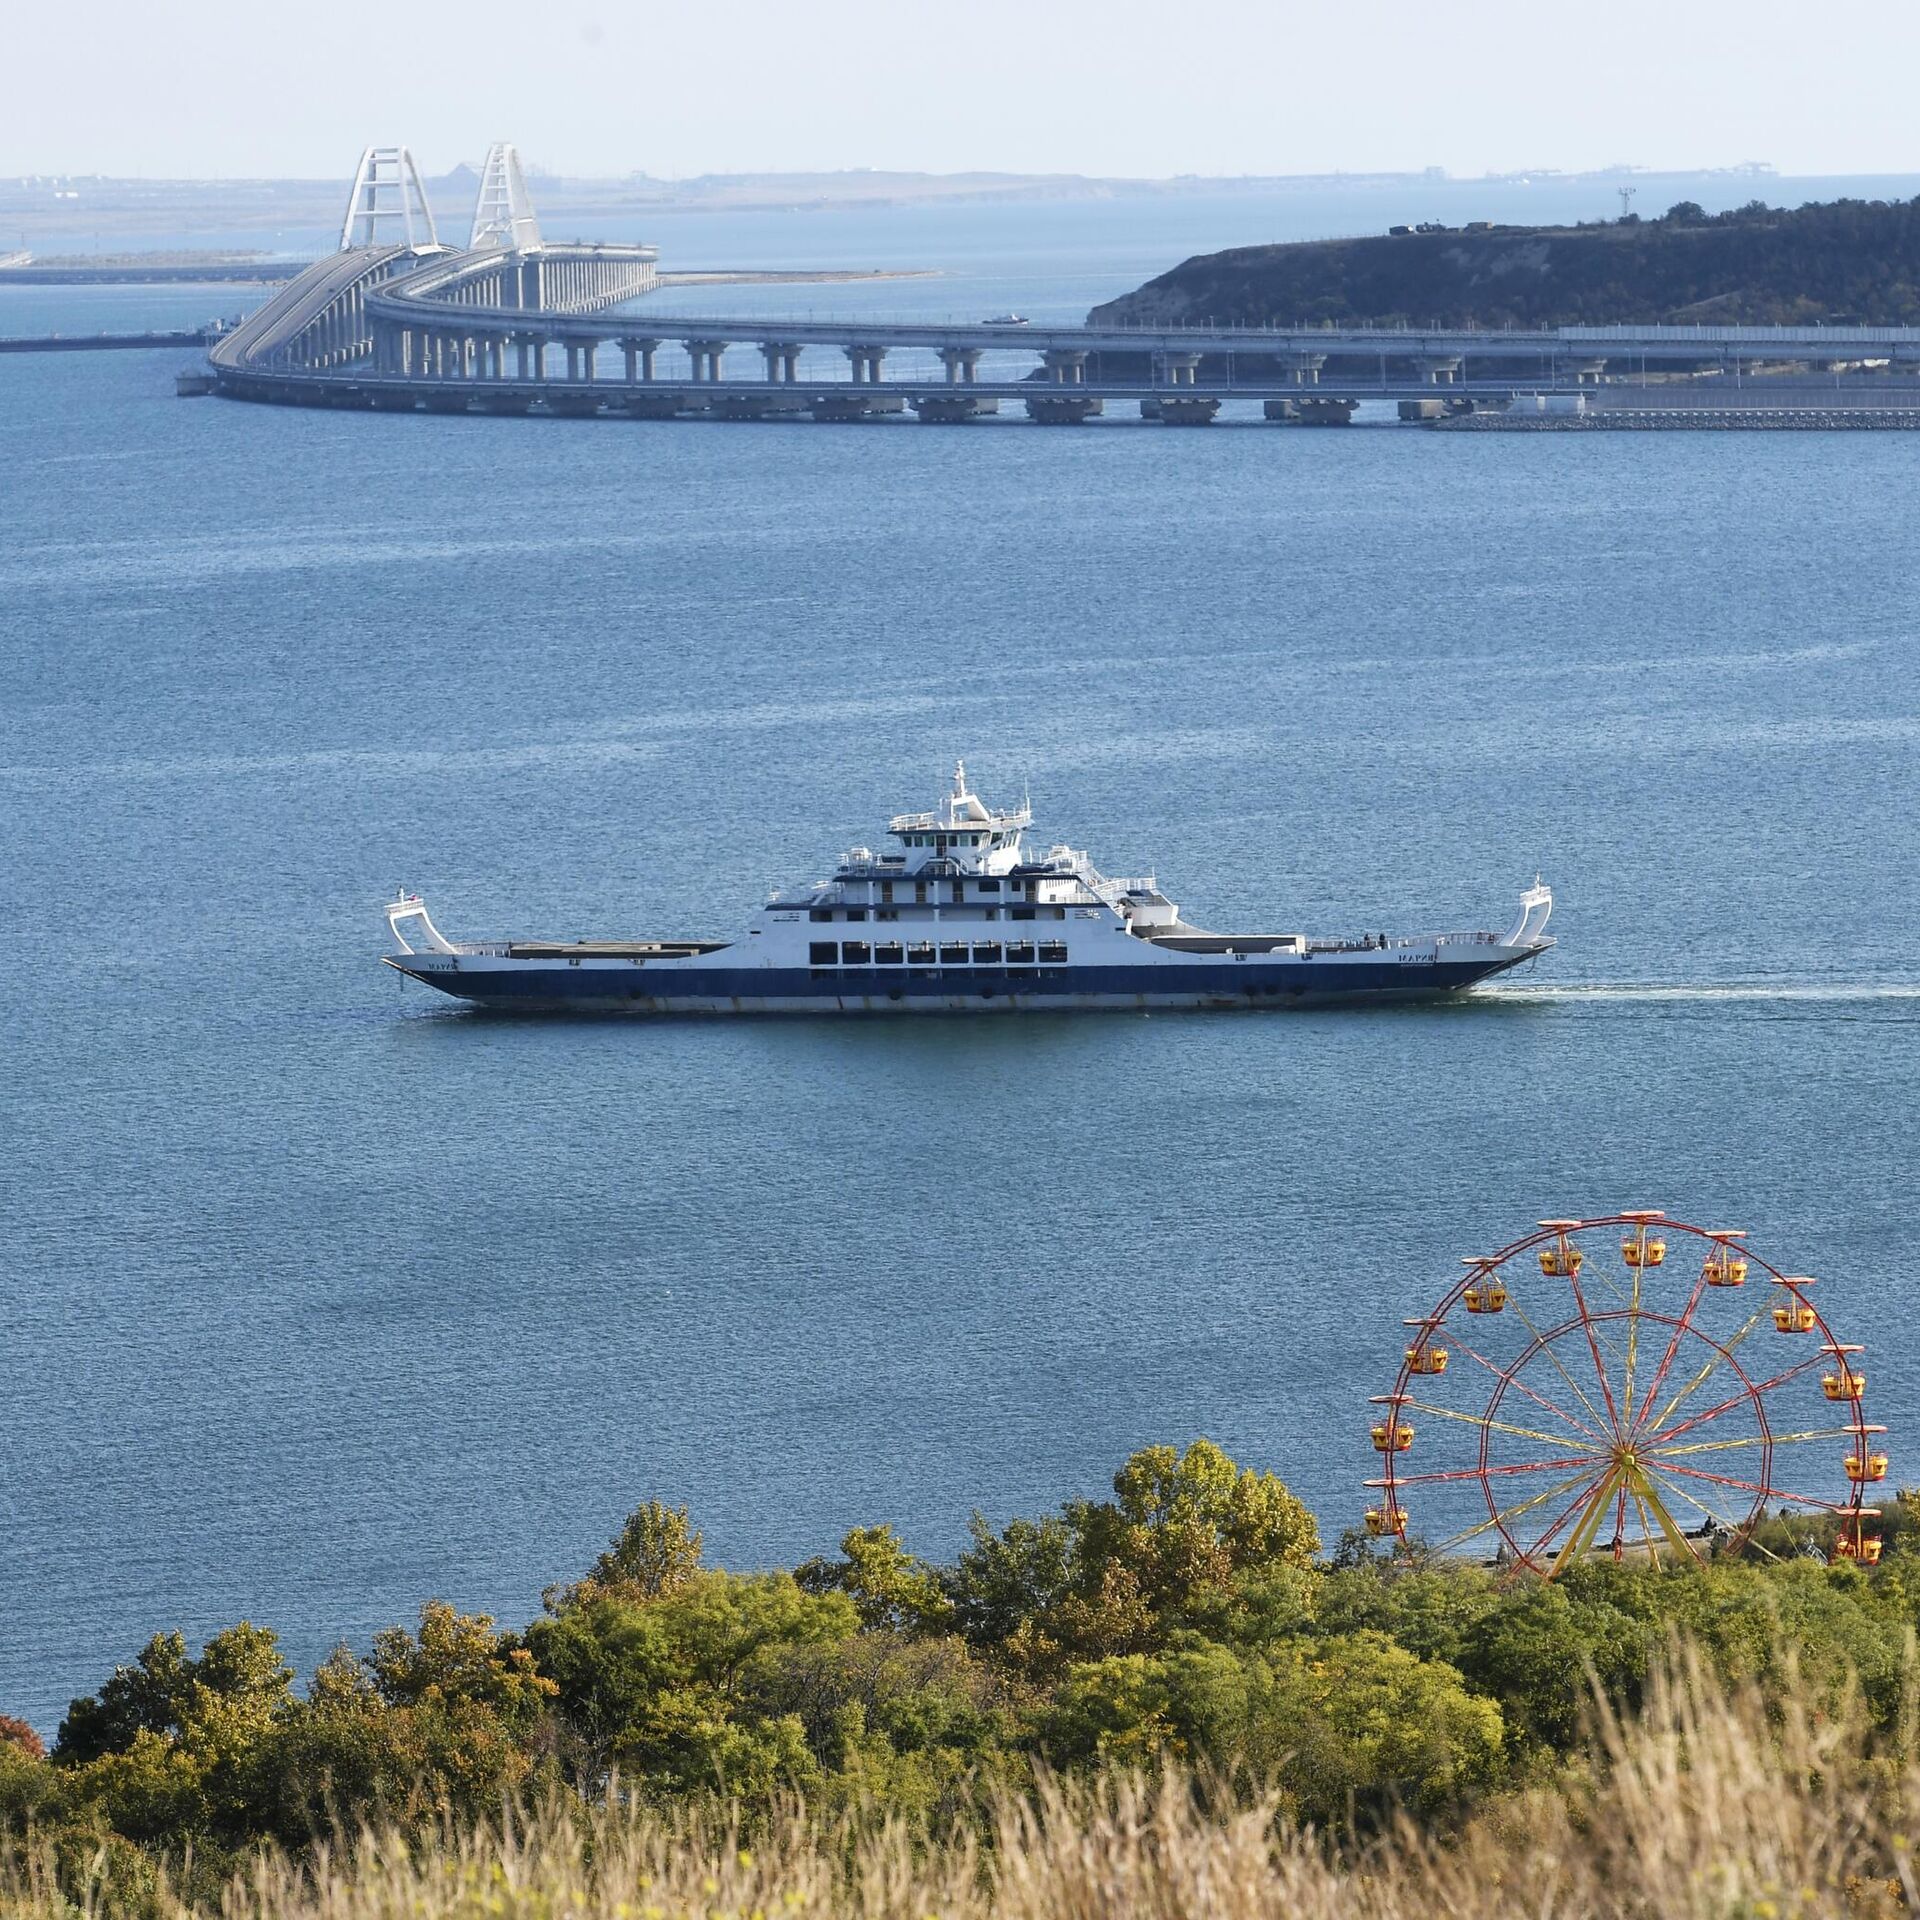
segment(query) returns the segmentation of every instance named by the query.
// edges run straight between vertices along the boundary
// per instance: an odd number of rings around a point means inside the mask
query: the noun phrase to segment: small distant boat
[[[1024,326],[1030,324],[1027,317],[1017,313],[1011,312],[992,317],[979,323],[986,326]]]
[[[384,963],[444,993],[489,1007],[523,1012],[740,1013],[986,1012],[1082,1009],[1262,1008],[1447,996],[1537,957],[1554,943],[1544,936],[1553,896],[1538,882],[1522,895],[1519,917],[1509,930],[1315,938],[1293,933],[1222,934],[1191,925],[1153,879],[1104,876],[1084,853],[1059,843],[1039,853],[1022,846],[1029,808],[992,809],[970,790],[962,766],[941,807],[891,820],[892,852],[853,847],[825,881],[772,894],[743,938],[450,941],[437,930],[420,895],[404,891],[384,909],[397,949]]]

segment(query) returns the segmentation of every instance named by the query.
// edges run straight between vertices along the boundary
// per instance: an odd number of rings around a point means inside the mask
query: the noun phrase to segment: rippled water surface
[[[1920,1389],[1908,1308],[1920,922],[1916,898],[1915,440],[1903,435],[1436,436],[1419,432],[648,425],[346,416],[173,399],[170,354],[1,359],[0,909],[9,932],[0,1231],[0,1706],[46,1725],[155,1629],[272,1621],[302,1664],[439,1596],[519,1620],[644,1496],[689,1500],[726,1563],[790,1562],[880,1518],[945,1554],[975,1505],[997,1519],[1095,1489],[1133,1446],[1203,1432],[1293,1481],[1334,1534],[1361,1506],[1367,1403],[1458,1258],[1550,1214],[1640,1204],[1747,1229],[1780,1265],[1821,1275],[1830,1317],[1867,1344],[1899,1478],[1910,1477]],[[379,968],[381,898],[407,883],[457,932],[730,933],[774,880],[804,878],[938,790],[960,752],[990,798],[1030,785],[1041,828],[1123,872],[1149,867],[1202,923],[1332,931],[1504,923],[1537,868],[1557,886],[1559,949],[1509,988],[1446,1008],[1284,1015],[844,1023],[551,1023],[470,1017]],[[1045,304],[1027,227],[1016,258],[969,257],[967,301]],[[1116,258],[1059,256],[1063,307],[1115,292],[1166,262]],[[86,326],[196,318],[206,294],[85,296]]]

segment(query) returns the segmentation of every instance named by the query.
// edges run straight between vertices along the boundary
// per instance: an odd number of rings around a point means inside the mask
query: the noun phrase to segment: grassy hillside
[[[1581,227],[1459,229],[1243,248],[1193,258],[1089,316],[1097,322],[1525,327],[1633,322],[1728,324],[1920,324],[1920,202],[1841,201],[1780,211],[1758,204],[1712,217],[1686,202],[1655,221],[1627,220]]]
[[[1703,1563],[1594,1559],[1548,1584],[1356,1534],[1324,1556],[1312,1517],[1280,1482],[1200,1442],[1141,1450],[1115,1474],[1112,1495],[995,1529],[976,1517],[967,1549],[947,1566],[922,1561],[885,1525],[850,1530],[837,1553],[756,1575],[709,1569],[687,1512],[648,1502],[582,1575],[549,1588],[542,1616],[515,1632],[436,1600],[360,1652],[337,1648],[300,1691],[271,1631],[242,1621],[193,1648],[162,1633],[70,1707],[52,1742],[0,1715],[0,1915],[169,1920],[186,1910],[238,1919],[541,1916],[793,1915],[793,1891],[819,1912],[954,1916],[983,1911],[1042,1916],[1498,1913],[1500,1848],[1519,1847],[1521,1882],[1567,1887],[1554,1913],[1763,1915],[1765,1887],[1812,1888],[1804,1912],[1842,1914],[1829,1896],[1845,1874],[1898,1875],[1920,1808],[1920,1496],[1903,1492],[1881,1515],[1886,1557],[1873,1567],[1812,1559],[1821,1523],[1767,1522],[1744,1548],[1701,1540]],[[1665,1904],[1650,1880],[1688,1863],[1720,1876]],[[1720,1768],[1688,1804],[1666,1784],[1683,1748],[1689,1766]],[[1595,1793],[1630,1795],[1590,1833],[1582,1811]]]
[[[523,1816],[421,1830],[376,1824],[300,1860],[269,1850],[224,1889],[224,1920],[837,1920],[1531,1920],[1898,1920],[1916,1893],[1910,1838],[1920,1826],[1920,1775],[1848,1708],[1831,1715],[1735,1689],[1682,1653],[1664,1667],[1643,1713],[1623,1721],[1596,1713],[1591,1760],[1584,1772],[1522,1791],[1440,1838],[1399,1823],[1369,1842],[1329,1841],[1296,1823],[1275,1794],[1173,1766],[1042,1782],[1029,1794],[1001,1793],[972,1821],[858,1810],[822,1817],[797,1800],[755,1820],[715,1800],[669,1808],[616,1796],[592,1806],[553,1797]],[[16,1920],[82,1920],[116,1904],[64,1873],[50,1842],[37,1842],[0,1870],[0,1910]],[[139,1905],[146,1920],[192,1920],[171,1878],[157,1877]]]

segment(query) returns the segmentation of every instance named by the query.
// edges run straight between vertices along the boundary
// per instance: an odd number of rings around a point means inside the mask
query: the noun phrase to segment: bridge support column
[[[797,363],[801,347],[791,342],[769,341],[761,343],[759,350],[765,362],[766,379],[769,384],[781,382],[792,383],[797,379]]]
[[[1165,384],[1172,386],[1191,386],[1196,384],[1201,355],[1194,353],[1168,353],[1160,356],[1162,376]]]
[[[1605,356],[1598,356],[1570,363],[1570,369],[1577,385],[1597,385],[1601,383],[1607,364]]]
[[[596,378],[597,354],[601,342],[590,339],[580,342],[580,377],[585,384],[593,384]]]
[[[852,379],[857,384],[879,384],[884,378],[884,364],[888,349],[882,346],[867,344],[850,344],[843,349],[852,367]]]
[[[1168,426],[1198,426],[1211,424],[1221,407],[1221,400],[1213,394],[1162,398],[1158,402],[1142,402],[1143,415],[1148,406],[1155,407],[1159,421]]]
[[[1280,364],[1290,375],[1294,385],[1315,385],[1319,383],[1321,370],[1328,356],[1320,353],[1303,352],[1280,355]]]
[[[620,342],[624,358],[626,382],[633,385],[638,379],[650,382],[654,379],[655,355],[661,343],[657,338],[625,337]]]
[[[698,382],[717,382],[723,378],[723,356],[730,342],[718,339],[687,339],[684,344],[692,362],[693,379]]]
[[[1084,385],[1087,351],[1077,349],[1048,349],[1042,355],[1043,364],[1054,385]]]
[[[1415,371],[1426,384],[1453,384],[1458,380],[1462,366],[1461,356],[1433,355],[1415,355],[1412,362]]]
[[[985,350],[975,347],[949,347],[939,349],[939,358],[945,371],[948,385],[977,383],[977,368]]]
[[[910,403],[921,422],[932,424],[956,424],[999,413],[998,398],[976,396],[959,393],[951,395],[929,393],[914,397]]]
[[[1080,396],[1050,395],[1043,392],[1026,398],[1023,403],[1030,419],[1036,424],[1077,425],[1104,412],[1104,401],[1098,396]]]

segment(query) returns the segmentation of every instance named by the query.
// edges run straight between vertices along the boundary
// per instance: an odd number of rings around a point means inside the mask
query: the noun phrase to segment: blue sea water
[[[1919,444],[1905,435],[1439,436],[1410,432],[657,425],[336,415],[173,399],[174,355],[0,359],[0,909],[8,935],[0,1244],[0,1707],[44,1727],[159,1628],[272,1622],[303,1667],[440,1596],[518,1622],[645,1497],[689,1501],[724,1564],[790,1563],[877,1519],[947,1555],[976,1505],[996,1521],[1096,1490],[1133,1447],[1203,1433],[1297,1486],[1333,1537],[1365,1504],[1367,1397],[1389,1386],[1402,1328],[1472,1253],[1549,1215],[1643,1204],[1750,1232],[1776,1264],[1821,1276],[1834,1325],[1865,1343],[1898,1479],[1910,1477],[1920,1386],[1908,1307],[1920,931],[1915,897]],[[1504,923],[1537,868],[1556,884],[1558,949],[1508,988],[1450,1007],[1348,1013],[856,1023],[554,1023],[475,1018],[380,969],[382,898],[416,886],[455,933],[731,933],[774,881],[811,877],[899,809],[931,803],[961,753],[989,798],[1031,787],[1042,833],[1161,880],[1202,923],[1334,931]],[[1023,209],[1001,259],[975,229],[964,300],[1077,311],[1167,264],[1165,235],[1076,257],[1070,207],[1045,254]],[[72,330],[219,311],[252,293],[140,289],[63,297]],[[935,282],[845,292],[893,308]]]

